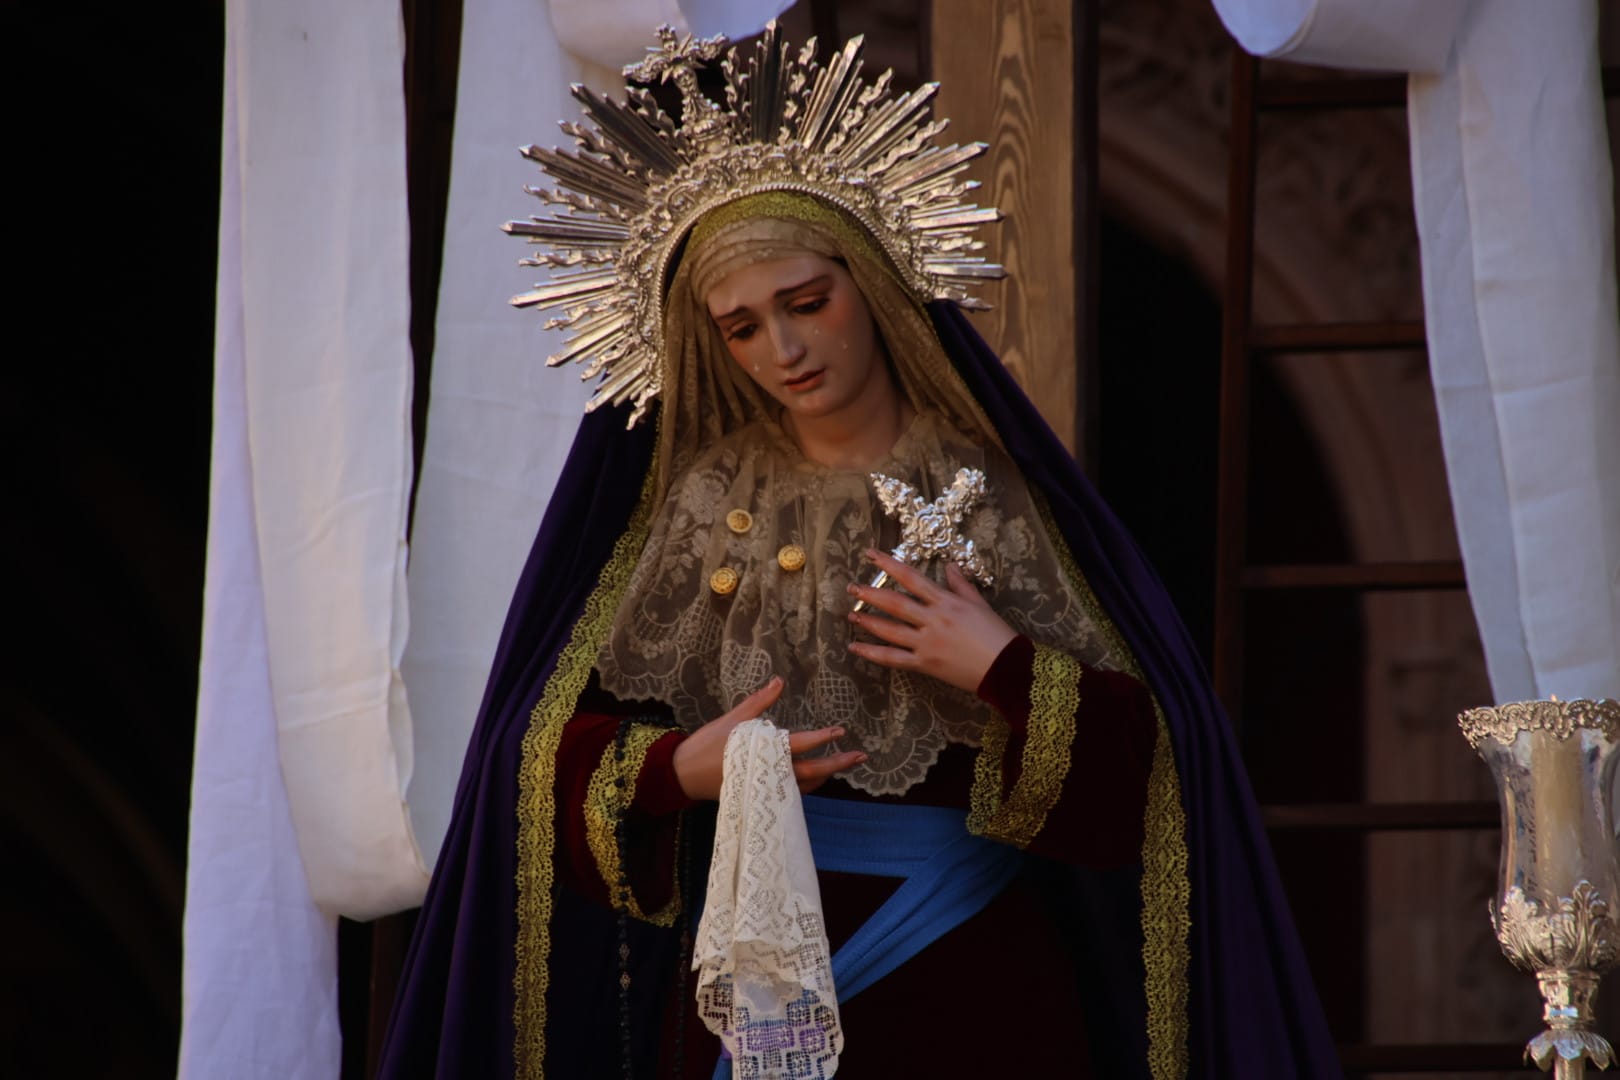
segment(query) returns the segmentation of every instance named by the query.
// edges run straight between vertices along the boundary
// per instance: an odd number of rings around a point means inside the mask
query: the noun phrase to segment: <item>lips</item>
[[[789,389],[795,391],[807,390],[818,384],[826,369],[816,369],[786,381],[784,385]]]

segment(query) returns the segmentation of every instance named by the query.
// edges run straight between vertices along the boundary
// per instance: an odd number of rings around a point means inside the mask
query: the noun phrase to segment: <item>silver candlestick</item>
[[[1614,1055],[1609,1043],[1593,1029],[1593,1004],[1602,972],[1612,966],[1620,949],[1620,931],[1610,915],[1610,905],[1620,894],[1620,863],[1617,859],[1611,793],[1620,742],[1620,702],[1605,699],[1560,701],[1555,698],[1469,710],[1458,717],[1463,734],[1490,767],[1498,789],[1502,821],[1499,884],[1489,912],[1500,945],[1511,963],[1537,975],[1547,1027],[1528,1042],[1525,1055],[1544,1070],[1554,1066],[1556,1080],[1581,1080],[1587,1061],[1605,1069]]]

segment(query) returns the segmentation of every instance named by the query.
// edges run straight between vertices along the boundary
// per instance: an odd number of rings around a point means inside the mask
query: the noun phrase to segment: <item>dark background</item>
[[[5,186],[8,334],[0,417],[6,443],[6,660],[0,692],[0,920],[5,942],[0,968],[0,1076],[131,1077],[173,1075],[180,1010],[180,923],[205,543],[223,47],[223,4],[105,5],[7,5],[0,17],[0,91],[7,112]]]

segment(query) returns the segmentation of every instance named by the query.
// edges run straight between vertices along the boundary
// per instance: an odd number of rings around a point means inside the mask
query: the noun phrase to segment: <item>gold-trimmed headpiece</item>
[[[554,209],[503,229],[551,249],[521,262],[556,270],[549,281],[511,299],[513,306],[561,310],[544,325],[569,331],[564,349],[546,360],[552,366],[581,361],[583,379],[602,379],[586,409],[633,399],[632,427],[661,390],[665,281],[683,237],[706,212],[742,197],[768,191],[801,192],[848,213],[870,233],[918,301],[947,298],[973,310],[989,306],[967,292],[976,282],[1003,277],[1003,269],[972,253],[983,248],[972,230],[1001,218],[999,210],[964,204],[961,197],[978,185],[960,178],[968,162],[986,149],[985,143],[942,147],[934,142],[948,122],[926,118],[937,82],[900,95],[890,91],[891,70],[869,83],[861,75],[862,38],[853,38],[825,67],[814,61],[814,38],[794,57],[772,21],[745,64],[722,37],[697,40],[661,26],[658,46],[623,72],[633,82],[674,81],[682,98],[682,121],[678,126],[643,88],[630,84],[621,103],[576,84],[572,89],[590,124],[562,123],[578,149],[525,148],[522,152],[554,180],[555,188],[525,188]],[[724,104],[701,92],[697,66],[723,56]]]

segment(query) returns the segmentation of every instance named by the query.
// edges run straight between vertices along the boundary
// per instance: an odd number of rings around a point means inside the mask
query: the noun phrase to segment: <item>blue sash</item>
[[[906,879],[830,959],[839,1003],[845,1003],[920,952],[923,948],[982,910],[1010,881],[1022,863],[1019,849],[967,833],[964,810],[937,807],[894,805],[806,796],[802,801],[816,867],[820,870]],[[722,1056],[713,1080],[731,1077],[731,1060]]]
[[[836,952],[831,960],[838,1001],[844,1003],[906,962],[931,943],[982,910],[1011,881],[1022,861],[1018,849],[967,833],[965,811],[939,807],[893,805],[806,796],[802,803],[818,870],[904,878],[904,882]]]

